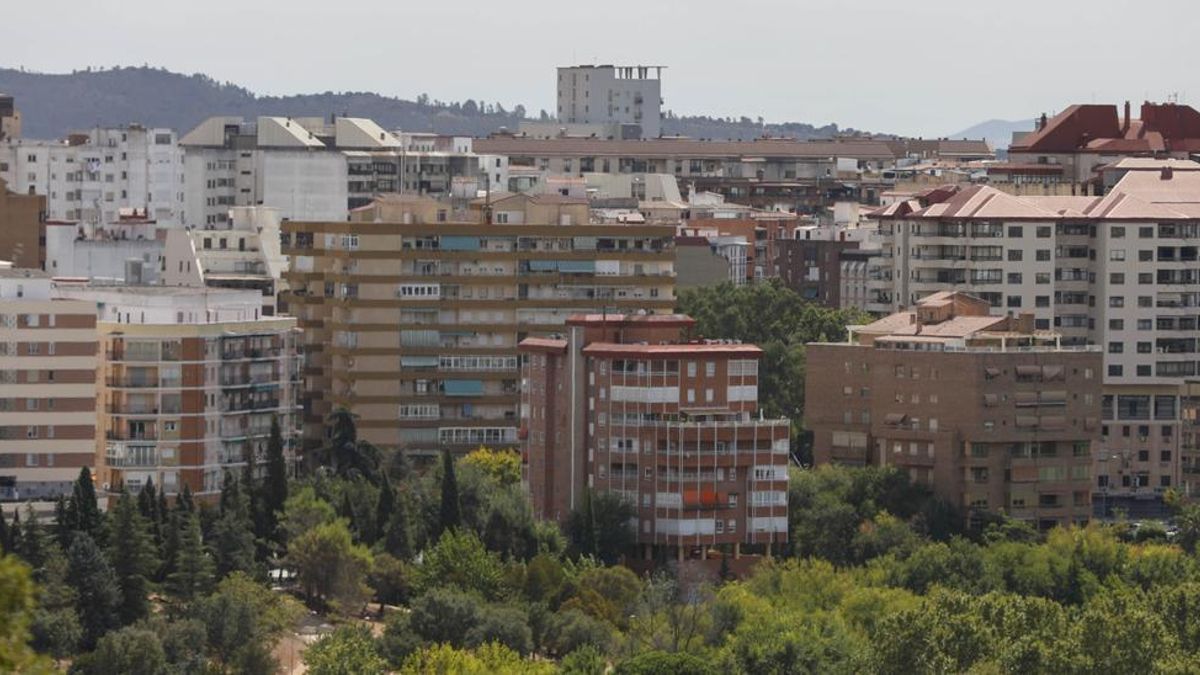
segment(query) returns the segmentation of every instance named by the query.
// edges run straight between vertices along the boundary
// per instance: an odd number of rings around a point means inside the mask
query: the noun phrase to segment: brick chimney
[[[1126,100],[1124,104],[1124,114],[1122,130],[1123,133],[1127,133],[1131,125],[1131,105],[1129,100]]]
[[[1162,167],[1160,174],[1160,180],[1172,180],[1173,176],[1173,170],[1171,166],[1167,165]]]

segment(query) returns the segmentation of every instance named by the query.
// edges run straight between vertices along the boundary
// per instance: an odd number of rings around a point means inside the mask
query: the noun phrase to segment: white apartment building
[[[14,191],[25,195],[31,191],[47,197],[47,217],[51,220],[77,221],[97,225],[116,221],[122,209],[138,210],[166,226],[184,222],[184,172],[183,157],[174,132],[169,129],[131,125],[126,127],[93,129],[85,133],[71,134],[67,139],[51,141],[9,137],[0,144],[0,174]]]
[[[876,305],[898,310],[935,291],[962,290],[988,300],[996,312],[1033,312],[1036,329],[1061,332],[1063,344],[1100,345],[1105,351],[1102,444],[1093,469],[1097,501],[1121,498],[1151,500],[1181,483],[1180,389],[1186,379],[1196,377],[1200,352],[1200,172],[1165,168],[1129,171],[1105,197],[1014,197],[985,186],[968,187],[940,203],[897,202],[871,214],[880,225],[881,255],[873,259],[872,299]]]
[[[661,77],[663,66],[639,66],[582,65],[557,68],[557,109],[559,121],[568,124],[632,124],[641,127],[641,138],[657,138],[662,135],[661,94]]]
[[[279,211],[271,207],[233,207],[229,212],[229,221],[226,227],[183,228],[167,231],[163,245],[162,281],[165,285],[255,290],[261,295],[263,316],[277,315],[277,297],[288,262],[281,252]]]
[[[160,228],[155,221],[135,216],[123,216],[118,221],[101,226],[78,222],[48,222],[45,227],[46,247],[46,271],[54,277],[72,277],[97,280],[124,281],[131,283],[154,283],[158,281],[162,264],[164,243],[162,234],[181,228]]]
[[[296,460],[301,362],[297,350],[298,335],[295,318],[264,316],[259,292],[244,290],[150,286],[112,286],[57,282],[55,296],[89,302],[102,348],[99,368],[102,378],[92,401],[104,406],[92,420],[98,432],[88,437],[97,454],[98,487],[112,495],[123,485],[133,491],[141,488],[149,478],[170,495],[179,491],[185,483],[200,499],[215,499],[228,472],[242,472],[250,462],[257,472],[263,469],[272,421],[278,421],[290,462]]]
[[[97,417],[97,338],[95,302],[58,300],[53,297],[50,277],[43,271],[14,268],[5,263],[0,264],[0,504],[9,512],[18,502],[39,501],[45,510],[49,501],[69,492],[82,467],[93,467],[95,458],[95,432]]]
[[[266,206],[277,210],[282,219],[312,221],[345,221],[349,210],[369,204],[380,194],[449,194],[455,178],[479,179],[486,173],[494,188],[507,182],[507,158],[475,156],[471,138],[384,130],[372,120],[346,117],[324,118],[261,117],[250,123],[239,117],[212,117],[182,137],[180,143],[186,150],[188,225],[217,228],[228,223],[230,207]]]

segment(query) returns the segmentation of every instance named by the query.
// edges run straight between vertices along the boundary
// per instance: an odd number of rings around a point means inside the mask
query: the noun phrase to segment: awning
[[[1044,403],[1065,403],[1067,400],[1067,391],[1055,390],[1053,391],[1043,391],[1040,395],[1040,401]]]
[[[1019,406],[1026,405],[1036,405],[1038,400],[1038,392],[1032,391],[1020,391],[1014,393],[1013,396],[1015,403]]]
[[[1016,367],[1016,373],[1018,376],[1031,377],[1039,377],[1043,375],[1043,370],[1041,366],[1031,365],[1021,365]]]
[[[1044,380],[1055,380],[1062,379],[1064,372],[1064,366],[1044,366],[1042,369],[1042,375]]]
[[[901,413],[892,413],[886,415],[884,419],[885,424],[893,425],[897,425],[903,422],[907,416]]]
[[[998,368],[990,367],[985,369],[985,375],[989,378],[993,378],[997,377],[1001,374],[1001,370]]]
[[[476,236],[446,235],[442,235],[439,239],[439,247],[441,250],[462,251],[475,251],[480,250],[480,238]]]
[[[1034,416],[1016,416],[1016,427],[1029,428],[1036,427],[1038,424],[1038,418]]]
[[[995,406],[999,404],[999,396],[996,394],[984,394],[984,404],[987,406]]]
[[[595,273],[595,260],[565,260],[558,263],[558,268],[560,272],[569,273]]]
[[[1040,425],[1042,429],[1053,430],[1062,429],[1066,427],[1066,418],[1061,416],[1046,416],[1040,418]]]
[[[403,367],[437,367],[439,364],[439,356],[401,356],[399,364]]]
[[[443,390],[446,396],[481,396],[485,393],[482,380],[445,380],[443,383]]]

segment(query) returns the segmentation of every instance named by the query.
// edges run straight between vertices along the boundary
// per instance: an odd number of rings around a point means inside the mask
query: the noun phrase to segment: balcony
[[[106,378],[106,385],[111,388],[124,388],[137,389],[160,388],[176,388],[181,386],[182,382],[180,378],[151,378],[126,376],[124,377],[114,377]]]

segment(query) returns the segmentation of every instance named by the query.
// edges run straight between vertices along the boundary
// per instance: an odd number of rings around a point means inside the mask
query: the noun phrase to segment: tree
[[[48,673],[52,671],[47,662],[37,656],[29,646],[29,626],[35,602],[35,587],[28,567],[12,555],[0,555],[0,672],[41,672]]]
[[[262,491],[263,495],[262,507],[266,526],[266,537],[278,544],[283,543],[278,527],[279,519],[284,509],[288,496],[288,469],[284,451],[284,445],[278,419],[273,416],[266,450],[267,458],[266,476]]]
[[[76,592],[76,610],[82,629],[82,643],[85,648],[93,647],[104,634],[120,625],[121,592],[114,571],[93,539],[84,532],[77,532],[68,551],[68,580]]]
[[[419,596],[412,602],[409,617],[409,626],[414,633],[422,639],[431,643],[444,643],[461,646],[467,632],[473,629],[478,622],[482,608],[480,601],[474,596],[453,588],[437,587]]]
[[[240,482],[227,472],[221,495],[221,513],[213,529],[214,546],[216,561],[216,569],[218,577],[224,577],[233,572],[238,571],[254,574],[257,568],[255,554],[254,525],[250,510],[250,503]]]
[[[410,527],[410,520],[406,494],[394,497],[390,515],[386,520],[378,521],[383,529],[382,536],[382,546],[383,550],[401,560],[410,560],[413,555],[413,540]]]
[[[365,626],[343,626],[313,643],[305,652],[304,661],[308,673],[315,675],[368,675],[385,673],[388,669],[387,662],[378,654],[369,628]]]
[[[519,484],[521,477],[521,462],[520,455],[514,450],[496,450],[482,446],[463,457],[459,462],[462,468],[468,468],[480,471],[493,485],[500,487],[507,487]]]
[[[288,596],[275,593],[242,572],[233,572],[219,583],[214,593],[198,601],[194,614],[202,621],[208,647],[219,663],[230,666],[252,660],[262,660],[255,650],[265,650],[268,654],[283,633],[291,627],[303,612],[297,602]]]
[[[111,521],[112,535],[109,547],[109,556],[120,592],[119,616],[123,624],[128,625],[146,616],[149,610],[150,579],[157,567],[158,563],[146,519],[140,514],[131,495],[123,490],[113,510]]]
[[[442,449],[442,470],[440,500],[439,534],[457,528],[461,523],[461,517],[459,495],[454,462],[448,450]]]
[[[528,655],[533,649],[532,635],[529,625],[529,618],[525,611],[510,606],[488,606],[478,616],[477,622],[465,635],[465,644],[470,647],[478,647],[486,644],[495,643],[501,644],[523,656]]]
[[[416,568],[416,587],[423,591],[439,587],[453,587],[477,593],[485,599],[494,600],[500,598],[504,590],[504,567],[498,555],[486,549],[477,536],[467,530],[451,530],[444,533],[435,545],[424,551],[422,561]]]
[[[0,508],[0,555],[13,552],[15,548],[13,544],[14,537],[10,534],[10,530],[4,515],[3,508]],[[19,532],[19,528],[15,528]]]
[[[621,662],[614,671],[615,675],[660,675],[669,673],[673,675],[716,675],[719,671],[708,662],[696,655],[687,653],[671,653],[660,651],[647,651]]]
[[[94,540],[98,542],[103,540],[103,515],[100,510],[93,477],[87,466],[81,468],[79,476],[73,485],[71,496],[67,502],[65,512],[66,521],[65,526],[69,531],[77,531],[86,533]]]
[[[119,673],[123,675],[168,675],[168,664],[161,640],[155,632],[143,628],[131,626],[107,634],[100,639],[94,652],[78,659],[71,669],[71,674],[88,675],[106,675]]]
[[[567,529],[574,545],[580,554],[595,556],[607,564],[612,565],[634,544],[636,535],[630,523],[636,514],[634,507],[618,494],[609,492],[597,493],[589,489],[585,492],[582,507],[569,514]]]
[[[201,531],[199,516],[195,510],[176,513],[178,525],[178,546],[171,565],[171,571],[166,578],[168,591],[177,598],[186,602],[196,599],[206,593],[211,586],[213,579],[213,562],[205,548]]]
[[[304,486],[291,494],[286,501],[282,515],[281,526],[289,543],[315,528],[319,526],[333,521],[337,515],[332,506],[327,502],[318,497],[315,490],[309,486]]]
[[[360,476],[374,483],[378,480],[380,473],[380,452],[374,445],[357,439],[357,434],[354,415],[345,409],[338,409],[331,414],[327,421],[329,430],[327,444],[314,453],[314,457],[323,465],[331,467],[335,475],[347,478]]]
[[[381,482],[379,494],[376,504],[374,522],[376,526],[369,543],[374,544],[376,539],[384,536],[395,508],[395,494],[388,478],[384,476]]]
[[[353,543],[351,534],[344,518],[313,527],[290,542],[287,561],[296,570],[298,582],[310,602],[328,603],[338,610],[347,612],[359,609],[371,593],[364,581],[371,567],[371,554],[364,546]]]

